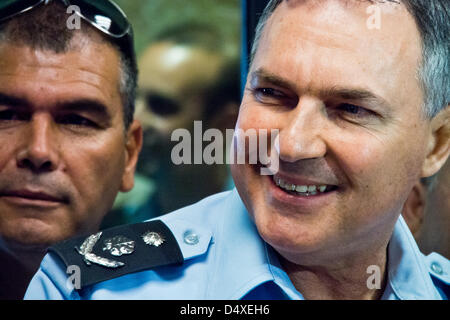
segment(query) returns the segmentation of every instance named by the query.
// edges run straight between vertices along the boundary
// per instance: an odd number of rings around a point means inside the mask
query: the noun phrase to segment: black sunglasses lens
[[[33,7],[42,2],[44,1],[42,0],[24,0],[20,1],[16,0],[1,0],[0,3],[0,21],[15,15],[25,10]]]
[[[69,0],[70,4],[78,6],[80,9],[80,13],[87,19],[98,27],[115,36],[122,36],[127,33],[130,27],[127,19],[121,11],[112,2],[105,0]]]

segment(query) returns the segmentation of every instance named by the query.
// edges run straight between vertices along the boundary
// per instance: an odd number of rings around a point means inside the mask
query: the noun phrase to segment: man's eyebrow
[[[295,83],[292,82],[282,78],[263,69],[258,69],[250,74],[250,84],[255,86],[258,82],[262,82],[269,83],[276,86],[283,88],[294,90],[295,86],[296,87]]]
[[[106,125],[110,125],[113,117],[108,108],[105,104],[98,100],[94,99],[84,98],[79,99],[71,100],[61,102],[56,104],[55,108],[56,112],[83,112],[94,115],[96,117]]]
[[[110,114],[109,110],[105,104],[100,101],[96,99],[84,98],[80,98],[82,99],[77,99],[65,101],[60,102],[53,106],[51,112],[84,112],[88,113],[93,114],[106,123],[110,123],[112,119],[112,115]],[[13,96],[6,94],[0,92],[0,105],[14,108],[17,107],[30,109],[34,106],[30,101],[24,98]]]
[[[363,101],[371,104],[375,107],[381,107],[387,110],[391,109],[391,105],[382,97],[372,92],[371,90],[363,88],[349,88],[334,87],[327,89],[325,89],[321,92],[321,96],[325,97],[339,98],[337,99],[356,101]]]
[[[11,107],[26,107],[31,105],[29,101],[25,99],[13,96],[6,94],[0,92],[0,105]]]
[[[56,110],[71,111],[88,112],[106,116],[110,116],[108,109],[105,104],[100,101],[93,99],[87,99],[81,98],[83,99],[78,99],[66,101],[61,102],[56,104]]]

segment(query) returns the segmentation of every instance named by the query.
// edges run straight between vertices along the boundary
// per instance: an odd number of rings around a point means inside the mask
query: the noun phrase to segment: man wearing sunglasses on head
[[[135,166],[142,143],[142,130],[140,124],[133,120],[135,91],[137,74],[131,27],[122,11],[112,1],[104,0],[0,0],[0,269],[0,299],[22,299],[27,286],[49,246],[76,235],[96,232],[103,218],[111,208],[118,192],[127,192],[133,187]],[[80,20],[78,27],[69,28],[69,18]]]

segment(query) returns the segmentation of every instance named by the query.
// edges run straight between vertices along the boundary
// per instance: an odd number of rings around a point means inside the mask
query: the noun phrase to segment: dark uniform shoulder
[[[67,267],[72,266],[78,266],[82,275],[80,289],[101,282],[119,277],[124,275],[157,267],[184,263],[183,255],[177,241],[169,228],[160,220],[146,222],[137,224],[120,226],[105,230],[89,236],[79,237],[67,240],[51,247],[49,251],[57,255]]]
[[[429,272],[434,284],[441,295],[445,299],[449,299],[450,295],[450,261],[446,258],[437,253],[432,253],[425,258]]]

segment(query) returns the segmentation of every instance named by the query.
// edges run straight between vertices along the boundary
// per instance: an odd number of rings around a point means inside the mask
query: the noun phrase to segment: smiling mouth
[[[325,194],[337,190],[338,187],[334,185],[315,185],[311,184],[307,185],[299,185],[293,184],[273,175],[273,181],[277,187],[285,192],[295,196],[305,197],[309,197],[314,196]]]

